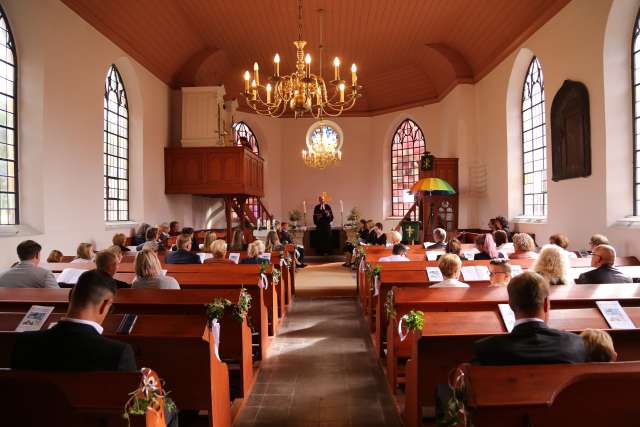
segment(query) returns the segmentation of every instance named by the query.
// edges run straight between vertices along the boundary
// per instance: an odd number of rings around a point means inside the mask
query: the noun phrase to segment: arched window
[[[392,185],[392,216],[403,217],[411,207],[414,202],[414,197],[408,193],[409,189],[419,178],[419,166],[421,157],[425,152],[425,139],[423,133],[418,125],[410,119],[406,119],[400,125],[394,135],[391,147]],[[417,216],[417,211],[414,215],[415,220]]]
[[[522,106],[523,180],[523,215],[528,216],[547,216],[547,178],[545,112],[545,104],[544,85],[542,69],[538,60],[535,56],[529,66],[523,87]]]
[[[251,148],[252,153],[259,155],[259,145],[254,133],[245,122],[240,121],[233,124],[234,135],[234,139],[237,145],[241,146],[244,144]],[[260,206],[256,197],[251,197],[246,200],[246,204],[257,219],[261,216],[261,211]]]
[[[18,210],[19,200],[18,190],[17,135],[16,125],[17,111],[17,89],[16,85],[17,67],[15,45],[11,31],[4,11],[0,6],[0,225],[15,225],[19,223],[19,214]]]
[[[632,91],[633,103],[632,101],[633,116],[634,154],[633,158],[634,172],[634,215],[640,215],[640,127],[638,122],[640,119],[640,107],[638,104],[640,101],[639,90],[640,92],[640,43],[639,39],[640,29],[640,11],[636,17],[632,39],[632,84],[633,86]]]
[[[104,138],[103,142],[104,152],[104,221],[129,221],[129,178],[128,157],[129,153],[128,106],[125,89],[122,78],[115,65],[110,65],[105,82],[104,103]]]

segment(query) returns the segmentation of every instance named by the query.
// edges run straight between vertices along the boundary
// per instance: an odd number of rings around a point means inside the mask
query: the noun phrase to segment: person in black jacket
[[[66,316],[50,329],[32,332],[25,332],[17,334],[11,360],[11,369],[51,371],[137,371],[133,348],[128,344],[102,337],[102,324],[112,305],[116,291],[115,285],[107,276],[95,270],[83,272],[71,293],[69,306]]]
[[[514,312],[516,321],[513,329],[510,333],[485,338],[475,343],[475,352],[474,363],[486,365],[547,364],[558,363],[581,363],[587,361],[587,353],[583,341],[579,335],[550,328],[546,323],[550,311],[549,283],[537,273],[526,271],[513,278],[507,287],[509,298],[509,304]]]
[[[177,250],[166,252],[165,257],[165,264],[200,264],[201,262],[200,257],[195,253],[191,252],[192,241],[191,236],[182,233],[177,239],[176,244]]]
[[[295,244],[289,232],[289,222],[282,222],[279,226],[278,234],[280,242],[284,245],[289,244]],[[296,245],[297,259],[298,262],[297,267],[302,268],[306,267],[306,264],[304,262],[304,247],[300,246],[301,245]]]
[[[377,222],[371,231],[367,243],[374,245],[386,245],[387,237],[383,230],[383,226],[381,222]]]
[[[577,284],[592,284],[615,283],[633,283],[632,278],[625,275],[619,270],[614,267],[616,258],[616,253],[614,248],[609,245],[599,245],[593,249],[591,260],[591,265],[595,269],[581,274],[576,281]]]
[[[326,204],[324,195],[320,195],[318,201],[320,202],[314,207],[313,220],[316,227],[315,234],[315,248],[317,255],[328,255],[332,252],[331,235],[331,223],[334,218],[330,204]]]
[[[434,250],[445,249],[446,247],[446,231],[441,228],[437,228],[433,230],[433,234],[434,244],[430,245],[427,249],[430,250]]]

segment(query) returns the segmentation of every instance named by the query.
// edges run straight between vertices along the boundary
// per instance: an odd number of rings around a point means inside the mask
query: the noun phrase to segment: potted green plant
[[[297,228],[298,222],[302,219],[302,215],[300,211],[296,209],[295,209],[289,212],[289,220],[291,221],[292,225],[293,228]]]
[[[353,226],[357,225],[358,222],[362,216],[361,213],[358,208],[354,206],[347,217],[347,225]]]

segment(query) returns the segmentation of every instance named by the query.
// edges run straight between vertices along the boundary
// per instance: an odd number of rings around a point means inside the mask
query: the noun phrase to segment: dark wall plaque
[[[552,155],[552,165],[553,171],[552,180],[556,181],[579,177],[585,177],[591,175],[590,126],[589,94],[586,86],[580,82],[566,80],[553,99],[551,111]]]

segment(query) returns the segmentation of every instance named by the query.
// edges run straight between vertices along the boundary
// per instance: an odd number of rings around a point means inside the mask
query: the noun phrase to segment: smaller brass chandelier
[[[337,163],[341,160],[342,154],[341,149],[343,141],[343,135],[341,129],[335,123],[326,120],[322,120],[313,124],[309,129],[307,133],[306,140],[307,150],[302,150],[302,157],[306,166],[316,168],[322,170]]]
[[[358,85],[356,64],[351,65],[351,81],[348,82],[340,77],[340,60],[337,56],[333,61],[334,71],[334,79],[330,81],[331,91],[322,76],[322,42],[323,36],[322,11],[320,11],[321,20],[320,39],[320,70],[318,75],[311,73],[311,55],[303,50],[308,43],[302,39],[302,0],[298,0],[298,39],[292,43],[296,48],[296,69],[291,75],[280,75],[280,56],[276,53],[274,59],[274,74],[265,82],[260,79],[259,64],[255,62],[253,68],[253,77],[247,69],[244,74],[244,96],[249,107],[258,114],[273,117],[280,117],[287,111],[287,107],[294,113],[294,117],[302,117],[305,113],[309,113],[315,118],[320,118],[324,115],[335,117],[352,108],[360,94],[362,87]]]

